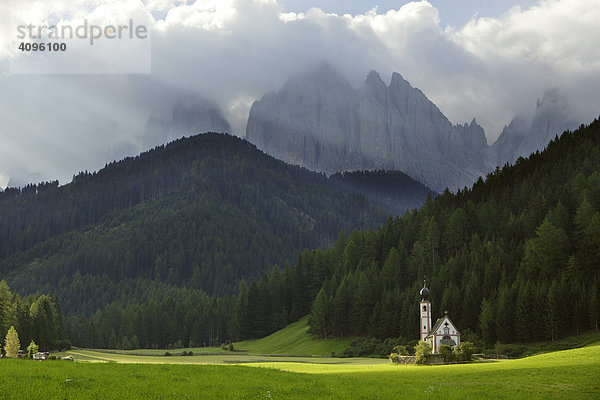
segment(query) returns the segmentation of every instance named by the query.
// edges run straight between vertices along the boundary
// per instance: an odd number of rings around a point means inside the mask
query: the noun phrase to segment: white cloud
[[[78,170],[100,168],[109,158],[141,150],[140,137],[151,111],[161,107],[168,109],[179,91],[208,98],[218,103],[230,121],[236,134],[244,134],[244,123],[251,103],[268,91],[278,89],[289,76],[327,60],[347,75],[355,86],[360,85],[370,69],[377,69],[384,79],[396,70],[434,101],[453,122],[460,123],[476,118],[485,127],[490,143],[517,112],[531,109],[544,89],[557,86],[572,104],[582,122],[597,116],[600,103],[600,51],[594,42],[600,35],[600,0],[546,0],[528,9],[513,8],[498,18],[474,18],[464,27],[442,29],[438,10],[426,1],[408,3],[396,10],[373,9],[358,15],[337,15],[314,8],[302,13],[287,12],[274,0],[124,0],[76,0],[45,2],[31,14],[25,4],[14,10],[21,19],[33,18],[37,21],[73,20],[91,16],[101,20],[132,14],[152,26],[152,76],[64,76],[0,76],[0,118],[4,122],[0,134],[0,169],[14,176],[19,170],[42,174],[45,179],[60,177],[63,182]],[[0,42],[0,60],[9,58],[12,50]]]

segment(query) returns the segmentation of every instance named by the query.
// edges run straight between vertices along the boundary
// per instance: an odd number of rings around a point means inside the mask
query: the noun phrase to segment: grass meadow
[[[333,353],[340,354],[355,338],[351,337],[347,338],[333,339],[319,339],[308,335],[308,316],[303,318],[268,336],[260,339],[243,341],[234,344],[235,349],[241,350],[256,354],[285,354],[308,355],[330,355]]]
[[[0,360],[0,399],[7,399],[281,399],[431,399],[435,398],[456,399],[472,398],[521,399],[589,399],[600,398],[600,343],[589,347],[544,354],[517,360],[497,361],[441,366],[399,366],[372,359],[299,358],[257,357],[255,362],[247,358],[243,365],[196,365],[205,357],[213,357],[203,362],[219,360],[223,364],[230,355],[205,355],[181,357],[141,356],[84,351],[81,355],[94,362]],[[138,363],[153,358],[162,359],[162,363]],[[102,357],[125,357],[117,361]]]

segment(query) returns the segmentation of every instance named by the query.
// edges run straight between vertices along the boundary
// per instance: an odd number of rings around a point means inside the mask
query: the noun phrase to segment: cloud
[[[170,110],[180,94],[207,98],[217,103],[230,121],[235,134],[243,135],[248,111],[253,101],[269,91],[278,89],[289,76],[327,61],[342,71],[356,87],[361,85],[370,69],[377,69],[384,78],[396,70],[425,93],[455,124],[469,121],[474,117],[485,127],[489,142],[493,141],[514,115],[533,108],[536,100],[547,88],[558,87],[583,123],[597,116],[600,103],[600,52],[593,41],[600,36],[600,0],[545,0],[528,9],[513,8],[497,18],[474,18],[463,27],[442,29],[439,11],[427,1],[410,2],[395,10],[374,9],[359,15],[339,15],[314,8],[302,13],[287,13],[276,0],[124,0],[76,0],[51,2],[41,1],[36,9],[30,8],[32,2],[19,2],[19,8],[11,9],[12,20],[55,23],[88,17],[106,21],[134,15],[152,27],[152,74],[148,76],[71,75],[12,76],[0,73],[0,170],[17,182],[40,176],[44,179],[60,178],[62,184],[79,170],[99,168],[112,159],[143,150],[142,134],[149,116],[158,109]],[[0,68],[5,67],[16,51],[5,42],[0,42]],[[0,13],[0,25],[6,28],[7,17]]]

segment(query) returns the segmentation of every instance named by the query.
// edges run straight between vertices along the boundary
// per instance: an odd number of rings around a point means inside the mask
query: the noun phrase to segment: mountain
[[[495,167],[515,160],[545,147],[549,141],[564,130],[576,126],[569,120],[565,102],[556,90],[546,92],[537,107],[534,118],[518,117],[509,124],[494,145],[488,146],[484,130],[473,119],[469,124],[453,125],[433,103],[419,89],[412,87],[399,73],[393,73],[389,85],[385,84],[377,72],[371,70],[361,88],[355,89],[342,74],[332,67],[326,64],[307,73],[294,76],[277,92],[270,92],[252,105],[247,125],[246,138],[260,149],[287,162],[329,174],[355,170],[399,170],[439,192],[447,188],[453,191],[471,186],[480,176],[484,176]]]
[[[84,172],[75,176],[72,183],[59,187],[57,181],[17,189],[11,188],[0,194],[0,279],[7,279],[11,287],[22,294],[40,292],[57,294],[65,313],[92,313],[109,303],[129,304],[162,293],[170,286],[200,290],[215,295],[232,294],[241,279],[255,280],[275,264],[292,263],[302,249],[330,245],[341,230],[363,229],[381,224],[388,218],[389,213],[369,203],[362,192],[373,198],[379,195],[395,206],[418,207],[431,191],[407,177],[400,179],[385,173],[374,176],[368,189],[343,178],[335,179],[284,163],[262,153],[248,142],[232,136],[211,133],[178,140],[135,157],[112,163],[95,173]],[[395,189],[376,189],[391,182]]]
[[[509,125],[505,127],[495,143],[491,147],[494,164],[502,165],[516,161],[520,157],[524,157],[543,148],[560,133],[566,130],[572,129],[579,124],[569,118],[568,107],[565,100],[560,94],[557,88],[545,92],[541,100],[538,99],[536,107],[532,117],[520,116],[515,117]]]
[[[146,128],[143,135],[143,147],[147,149],[187,136],[194,135],[206,132],[231,132],[231,128],[229,123],[215,104],[205,99],[187,96],[176,100],[172,108],[166,108],[163,106],[152,113],[146,124]]]
[[[279,92],[268,94],[254,103],[250,111],[246,135],[247,139],[266,152],[285,161],[329,174],[343,171],[373,169],[400,170],[438,191],[442,191],[448,186],[454,189],[468,185],[490,169],[481,153],[487,144],[483,129],[473,120],[470,124],[453,126],[435,105],[419,90],[414,88],[397,73],[392,74],[391,84],[387,87],[375,71],[370,72],[361,88],[356,89],[335,69],[326,64],[309,73],[292,77]]]

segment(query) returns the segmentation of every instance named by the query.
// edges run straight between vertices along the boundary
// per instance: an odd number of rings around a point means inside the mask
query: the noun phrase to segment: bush
[[[63,351],[70,350],[72,346],[71,343],[72,342],[68,339],[61,339],[56,342],[55,347],[57,349],[60,351]]]
[[[445,362],[450,362],[454,361],[455,357],[455,356],[452,349],[449,345],[440,345],[438,353],[441,355]]]
[[[496,343],[496,346],[494,348],[494,352],[498,355],[504,355],[513,358],[521,357],[527,354],[528,348],[527,346],[520,344],[504,344]]]
[[[401,355],[397,353],[391,353],[388,357],[391,362],[394,363],[399,363],[399,362]]]
[[[164,356],[171,356],[172,354],[171,353],[167,351],[168,352],[165,352]]]
[[[404,345],[398,345],[393,347],[392,352],[396,354],[404,356],[408,356],[409,354],[407,347]]]
[[[39,346],[32,340],[27,348],[27,357],[31,359],[33,359],[33,357],[39,350]]]
[[[468,362],[472,360],[472,354],[474,353],[475,349],[474,345],[470,342],[462,342],[460,345],[456,346],[454,350],[454,354],[457,360],[460,361],[464,362]]]
[[[427,355],[431,355],[432,351],[431,347],[428,342],[420,341],[419,342],[415,348],[415,355],[416,357],[415,362],[418,364],[425,364],[427,361]]]
[[[396,350],[393,350],[401,343],[405,343],[402,338],[391,339],[389,338],[382,340],[374,338],[359,338],[352,341],[348,347],[343,352],[340,356],[347,357],[376,356],[385,357]]]

